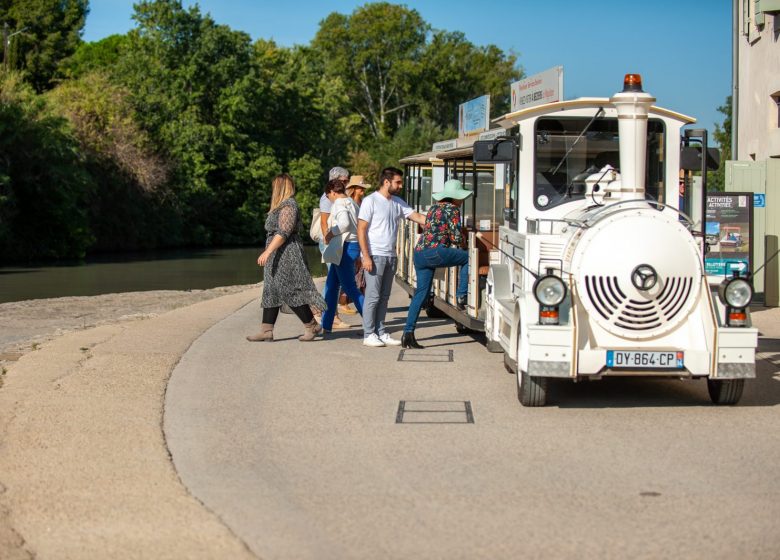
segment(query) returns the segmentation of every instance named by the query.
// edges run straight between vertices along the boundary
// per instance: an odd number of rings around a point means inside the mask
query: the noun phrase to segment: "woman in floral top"
[[[456,295],[459,309],[464,309],[468,291],[468,252],[460,248],[462,244],[461,219],[460,207],[465,199],[472,195],[472,191],[464,190],[460,181],[454,179],[446,182],[443,191],[432,196],[438,202],[431,207],[427,214],[423,233],[415,246],[414,259],[417,281],[416,290],[410,305],[402,339],[402,348],[424,348],[416,340],[414,332],[421,308],[430,293],[433,277],[436,269],[460,266],[459,280]]]

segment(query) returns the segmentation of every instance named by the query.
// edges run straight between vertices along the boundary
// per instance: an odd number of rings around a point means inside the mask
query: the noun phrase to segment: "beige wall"
[[[739,36],[738,41],[739,59],[738,144],[737,160],[747,160],[762,161],[770,157],[780,157],[780,129],[778,119],[778,106],[772,98],[773,93],[780,95],[780,15],[764,14],[764,26],[755,26],[754,0],[737,0],[739,8]],[[746,18],[745,10],[749,11]]]

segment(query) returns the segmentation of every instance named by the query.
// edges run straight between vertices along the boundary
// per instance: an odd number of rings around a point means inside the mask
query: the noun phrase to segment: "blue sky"
[[[586,96],[609,96],[621,88],[623,75],[630,72],[643,74],[644,89],[656,96],[658,105],[696,117],[699,124],[713,131],[715,122],[722,123],[723,115],[716,110],[731,92],[731,3],[727,0],[523,0],[505,1],[483,0],[427,0],[405,4],[418,11],[433,28],[462,31],[471,42],[480,45],[492,43],[518,55],[518,61],[528,75],[559,65],[564,65],[564,90],[566,98]],[[349,13],[364,2],[316,0],[201,0],[198,5],[218,22],[249,33],[253,39],[273,39],[280,45],[308,44],[318,29],[319,22],[331,12]],[[123,33],[132,28],[133,0],[90,0],[90,10],[84,33],[84,40],[94,41],[114,33]],[[196,2],[184,0],[186,6]]]

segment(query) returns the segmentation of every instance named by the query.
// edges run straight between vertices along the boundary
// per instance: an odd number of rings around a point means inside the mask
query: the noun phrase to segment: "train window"
[[[421,212],[427,212],[432,203],[432,171],[429,167],[428,169],[422,169],[420,180],[419,207]]]
[[[486,230],[494,229],[497,225],[502,216],[504,204],[504,197],[503,184],[495,186],[495,173],[492,168],[490,170],[482,169],[477,169],[477,185],[476,196],[467,200],[464,206],[463,213],[465,225],[470,228]],[[465,189],[474,191],[474,173],[470,164],[469,167],[454,168],[447,178],[457,178],[462,182]]]
[[[572,193],[572,186],[608,163],[619,170],[619,139],[617,118],[592,119],[587,117],[544,117],[537,120],[535,138],[535,171],[534,204],[537,209],[546,210],[576,199],[582,199],[585,195]],[[647,165],[646,190],[648,198],[662,201],[664,177],[664,126],[662,121],[651,118],[648,122]]]

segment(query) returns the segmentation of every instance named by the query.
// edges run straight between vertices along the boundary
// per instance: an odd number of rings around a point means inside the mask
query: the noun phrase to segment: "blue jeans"
[[[468,259],[468,251],[462,249],[441,247],[437,247],[414,252],[414,264],[416,272],[417,284],[415,293],[410,304],[404,332],[413,332],[422,306],[430,294],[434,273],[437,268],[447,268],[455,266],[460,266],[459,280],[456,294],[458,298],[467,296],[469,272]]]
[[[322,325],[323,329],[331,331],[336,311],[339,294],[342,289],[354,302],[357,310],[362,316],[364,298],[356,284],[355,277],[355,261],[361,256],[358,242],[345,242],[340,263],[329,267],[324,292],[324,296],[327,306],[322,316]]]

